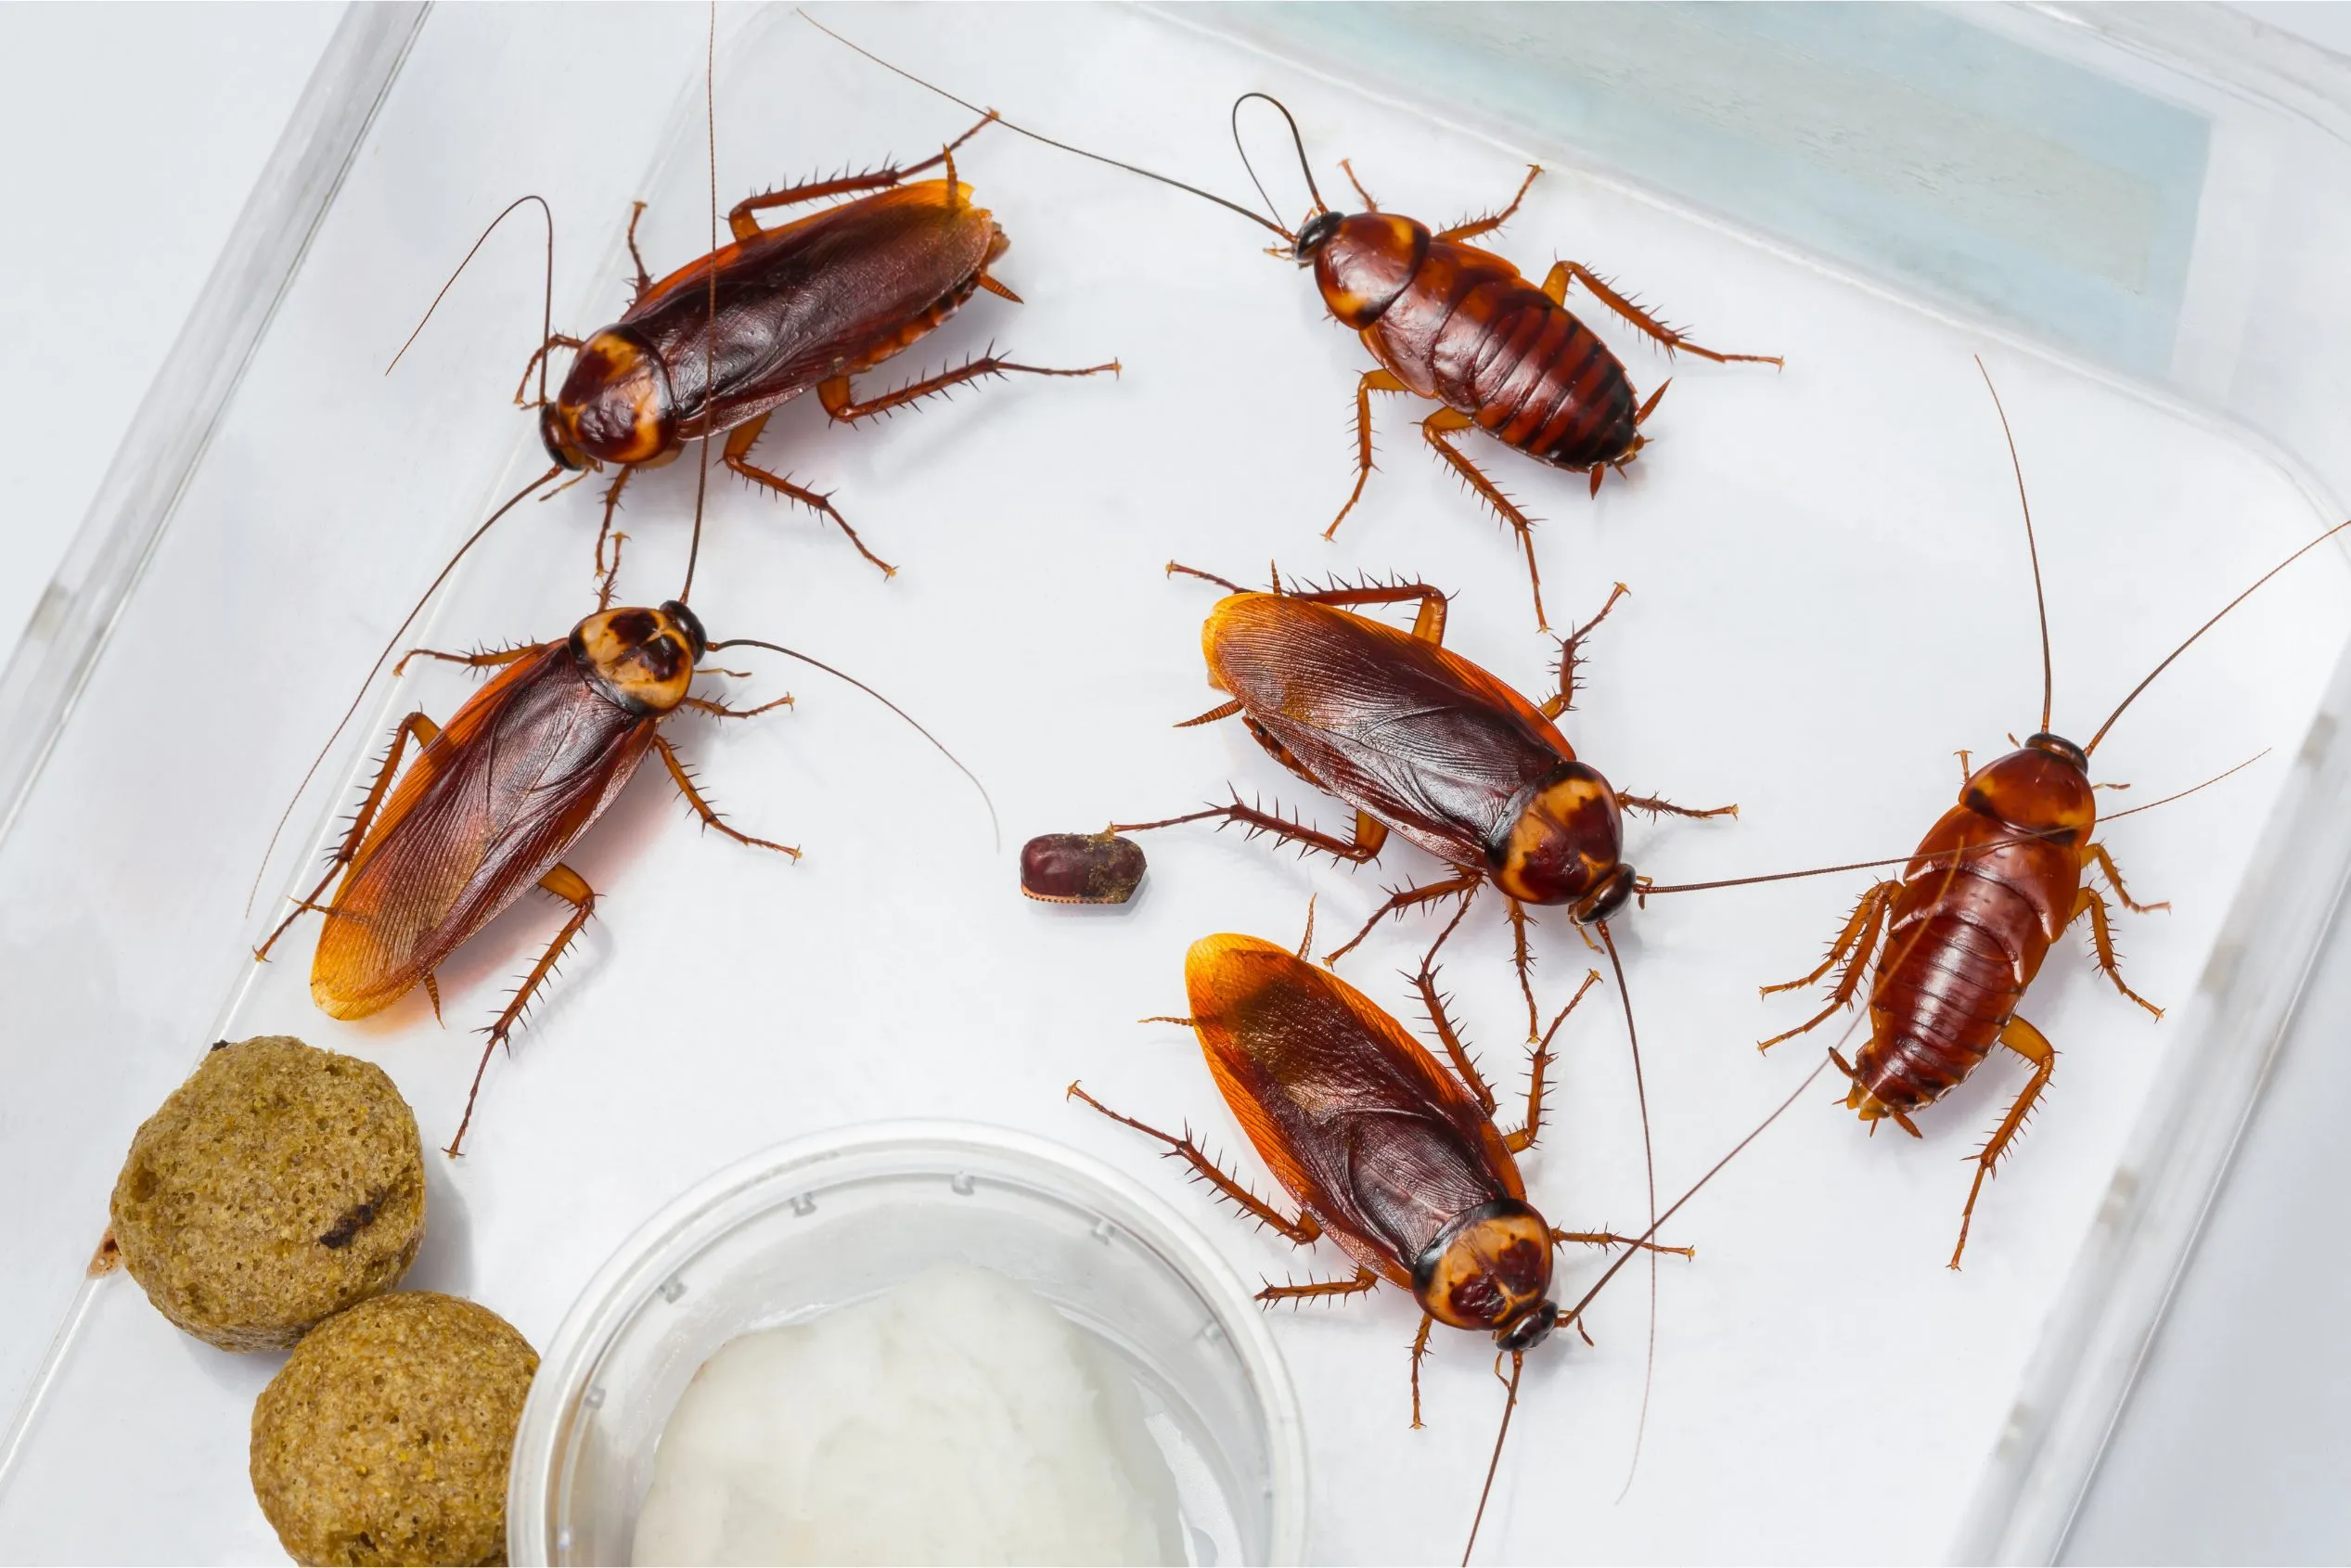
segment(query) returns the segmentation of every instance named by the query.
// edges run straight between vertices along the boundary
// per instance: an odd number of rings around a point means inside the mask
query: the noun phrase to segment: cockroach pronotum
[[[1373,465],[1371,394],[1408,393],[1440,405],[1419,422],[1426,443],[1513,532],[1524,555],[1538,627],[1548,630],[1533,540],[1535,521],[1454,442],[1472,428],[1548,466],[1587,475],[1593,495],[1611,469],[1621,472],[1647,444],[1641,431],[1670,383],[1639,399],[1623,363],[1566,304],[1569,288],[1580,282],[1601,304],[1670,353],[1688,353],[1716,363],[1783,364],[1779,356],[1721,353],[1697,344],[1581,263],[1557,260],[1538,288],[1503,256],[1468,242],[1496,232],[1515,213],[1541,169],[1535,164],[1509,203],[1495,212],[1438,229],[1381,209],[1342,161],[1365,211],[1347,214],[1330,208],[1320,196],[1297,125],[1286,108],[1265,93],[1249,93],[1234,103],[1236,144],[1240,107],[1253,97],[1274,106],[1290,128],[1313,203],[1297,229],[1182,182],[997,121],[1019,134],[1205,198],[1265,227],[1284,241],[1273,253],[1311,267],[1325,307],[1335,320],[1356,332],[1378,365],[1362,375],[1355,392],[1356,474],[1352,491],[1323,536],[1331,538],[1360,498]],[[969,109],[966,101],[858,48],[867,58]]]
[[[1579,1317],[1615,1268],[1570,1309],[1552,1299],[1554,1249],[1574,1243],[1691,1254],[1655,1241],[1656,1221],[1640,1236],[1554,1230],[1530,1202],[1514,1156],[1533,1147],[1540,1131],[1551,1040],[1599,976],[1591,973],[1533,1047],[1524,1125],[1505,1134],[1494,1120],[1499,1105],[1447,1016],[1432,969],[1424,964],[1413,982],[1454,1070],[1450,1074],[1406,1027],[1343,979],[1308,961],[1312,920],[1298,950],[1229,932],[1195,942],[1185,959],[1189,1016],[1166,1020],[1193,1029],[1218,1089],[1256,1152],[1298,1209],[1288,1215],[1211,1160],[1187,1130],[1176,1137],[1113,1111],[1073,1083],[1068,1095],[1155,1140],[1242,1213],[1299,1247],[1328,1237],[1357,1265],[1352,1279],[1266,1285],[1257,1296],[1265,1305],[1361,1296],[1386,1283],[1407,1292],[1422,1316],[1410,1350],[1411,1425],[1420,1427],[1420,1369],[1434,1325],[1487,1334],[1510,1359],[1510,1397],[1494,1451],[1497,1465],[1524,1355]],[[1701,1179],[1701,1186],[1764,1130],[1761,1125]]]
[[[1764,995],[1807,986],[1836,971],[1828,1005],[1807,1022],[1761,1043],[1764,1048],[1813,1029],[1853,1003],[1868,978],[1869,1037],[1850,1062],[1832,1050],[1831,1059],[1851,1083],[1844,1103],[1872,1127],[1884,1119],[1919,1137],[1912,1114],[1954,1089],[2000,1045],[2025,1060],[2032,1074],[1980,1152],[1949,1267],[1959,1268],[1977,1198],[2049,1084],[2057,1054],[2048,1039],[2016,1011],[2053,944],[2077,920],[2087,916],[2098,967],[2122,995],[2160,1019],[2163,1010],[2131,989],[2120,974],[2106,897],[2088,879],[2094,867],[2126,907],[2139,914],[2168,906],[2134,902],[2108,850],[2091,838],[2099,820],[2088,761],[2124,712],[2186,649],[2271,578],[2351,522],[2330,528],[2255,581],[2193,632],[2127,694],[2083,746],[2051,731],[2053,683],[2045,598],[2022,471],[2011,434],[2008,443],[2020,495],[2040,619],[2044,692],[2040,726],[2022,746],[1972,771],[1963,752],[1960,799],[1931,829],[1896,880],[1879,881],[1864,891],[1818,968],[1794,982],[1764,987]],[[1692,884],[1646,894],[1732,884]]]

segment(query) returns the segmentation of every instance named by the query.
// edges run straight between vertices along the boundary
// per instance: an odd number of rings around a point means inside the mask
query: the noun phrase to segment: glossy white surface
[[[1289,937],[1317,892],[1326,932],[1361,919],[1384,881],[1433,869],[1403,845],[1354,877],[1199,830],[1159,838],[1142,899],[1111,916],[1019,904],[1010,858],[1027,833],[1182,808],[1230,780],[1340,820],[1234,732],[1162,728],[1207,706],[1194,640],[1212,595],[1158,576],[1170,555],[1227,573],[1407,571],[1458,589],[1452,644],[1531,691],[1547,665],[1506,540],[1422,452],[1400,405],[1379,409],[1383,468],[1335,547],[1316,539],[1347,482],[1343,417],[1361,353],[1238,220],[990,133],[962,166],[1015,240],[1001,271],[1030,304],[982,301],[881,379],[1003,341],[1038,364],[1125,358],[1122,382],[993,386],[867,431],[829,431],[810,406],[778,417],[762,454],[827,489],[905,573],[886,585],[803,514],[714,483],[701,608],[717,634],[775,636],[841,663],[910,706],[991,782],[1007,827],[998,851],[961,781],[854,691],[770,666],[740,691],[797,690],[801,710],[726,734],[679,726],[722,806],[811,852],[792,868],[695,832],[655,779],[635,789],[575,860],[607,902],[563,983],[490,1084],[474,1154],[438,1172],[424,1283],[468,1291],[542,1338],[617,1237],[690,1177],[775,1137],[851,1118],[930,1110],[1029,1126],[1159,1178],[1248,1271],[1332,1270],[1242,1230],[1122,1132],[1059,1103],[1072,1076],[1134,1114],[1236,1137],[1186,1038],[1126,1021],[1178,1006],[1184,944],[1218,928]],[[0,1336],[0,1389],[21,1386],[71,1293],[128,1131],[191,1064],[244,969],[243,887],[282,797],[410,592],[488,502],[537,468],[504,398],[533,330],[536,271],[528,231],[502,237],[398,379],[375,372],[478,224],[520,188],[547,188],[563,225],[557,319],[585,326],[617,309],[619,217],[641,191],[655,265],[699,249],[707,187],[691,123],[666,168],[638,179],[701,47],[680,13],[585,13],[552,40],[456,8],[435,17],[392,105],[0,866],[0,967],[21,1009],[1,1049],[0,1182],[44,1194]],[[1579,480],[1472,448],[1536,512],[1554,615],[1581,618],[1619,578],[1636,590],[1601,631],[1571,737],[1624,787],[1745,808],[1739,825],[1637,826],[1630,853],[1659,877],[1714,877],[1903,851],[1950,800],[1956,746],[1986,752],[2036,719],[2030,600],[2005,456],[1961,333],[1586,180],[1551,175],[1497,246],[1535,271],[1558,251],[1591,259],[1726,346],[1787,353],[1784,376],[1683,364],[1635,473],[1587,503]],[[1613,1508],[1639,1395],[1642,1302],[1629,1278],[1595,1312],[1599,1343],[1534,1369],[1485,1543],[1496,1558],[1927,1558],[1948,1534],[2161,1052],[2201,1027],[2189,997],[2275,781],[2261,769],[2113,834],[2134,890],[2176,910],[2125,925],[2133,983],[2178,1009],[2157,1025],[2106,989],[2069,940],[2029,1009],[2064,1054],[2047,1112],[1981,1210],[1966,1274],[1943,1273],[1970,1152],[2022,1075],[1996,1066],[1929,1118],[1924,1143],[1874,1141],[1813,1095],[1675,1226],[1702,1260],[1666,1272],[1657,1393],[1638,1487]],[[2015,353],[1991,353],[2032,480],[2057,640],[2060,726],[2084,730],[2172,641],[2318,522],[2277,470],[2211,433]],[[1281,91],[1325,163],[1345,151],[1382,199],[1436,219],[1507,196],[1521,161],[1142,17],[1078,13],[1018,39],[972,16],[854,14],[861,38],[1061,131],[1237,190],[1218,109],[1248,85]],[[244,1411],[271,1369],[181,1341],[120,1281],[102,1291],[0,1505],[10,1556],[256,1558],[272,1547],[242,1482]],[[1808,1070],[1793,1045],[1759,1065],[1742,1043],[1803,1015],[1748,988],[1808,968],[1858,878],[1657,905],[1627,923],[1664,1188],[1676,1192]],[[1458,1541],[1499,1401],[1477,1345],[1445,1344],[1429,1366],[1430,1432],[1403,1431],[1407,1311],[1395,1299],[1277,1325],[1304,1393],[1318,1487],[1312,1551],[1330,1559],[1432,1559]],[[2299,736],[2346,628],[2341,560],[2323,559],[2182,662],[2100,754],[2142,800]],[[936,142],[969,120],[790,27],[721,58],[721,195]],[[282,1028],[385,1061],[438,1137],[455,1126],[477,1022],[554,923],[532,900],[445,970],[446,1034],[415,997],[370,1024],[333,1026],[308,1007],[300,944],[236,1004],[224,1033]],[[1533,1189],[1557,1224],[1631,1223],[1642,1202],[1621,1035],[1603,990],[1573,1025]],[[557,635],[582,610],[594,497],[585,485],[508,526],[435,620],[442,644]],[[1446,975],[1490,1063],[1514,1079],[1520,1016],[1491,907],[1457,934]],[[632,494],[632,592],[671,593],[694,476],[680,464]],[[1380,932],[1345,971],[1401,1015],[1419,924]],[[661,88],[565,120],[558,84],[619,57]],[[468,688],[438,670],[368,709],[346,765],[412,700],[445,717]],[[1557,919],[1538,937],[1548,993],[1561,996],[1587,958]],[[346,794],[317,790],[295,819],[309,843]],[[1659,359],[1603,321],[1645,391]]]

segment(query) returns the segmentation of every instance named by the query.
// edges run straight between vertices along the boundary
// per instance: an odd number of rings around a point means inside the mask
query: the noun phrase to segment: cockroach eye
[[[1301,226],[1293,246],[1293,254],[1302,266],[1310,263],[1316,251],[1328,242],[1342,223],[1342,215],[1334,212],[1325,211],[1311,217]]]

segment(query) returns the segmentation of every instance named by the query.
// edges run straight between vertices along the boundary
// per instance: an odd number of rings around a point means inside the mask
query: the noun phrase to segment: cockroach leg
[[[632,304],[642,302],[652,287],[652,279],[640,253],[636,238],[636,229],[648,204],[642,200],[632,202],[632,210],[626,231],[626,242],[635,270],[634,290]]]
[[[1053,377],[1086,377],[1106,372],[1116,374],[1123,368],[1118,360],[1083,368],[1039,367],[1008,361],[990,353],[868,400],[857,400],[848,373],[829,377],[817,385],[819,400],[829,416],[837,422],[852,423],[901,407],[969,381],[1017,373]]]
[[[1424,418],[1420,424],[1427,443],[1517,534],[1526,559],[1539,630],[1548,630],[1540,596],[1540,584],[1533,536],[1534,520],[1510,500],[1466,455],[1454,446],[1449,439],[1452,434],[1477,427],[1471,416],[1448,407],[1442,407]]]
[[[1324,957],[1325,965],[1332,966],[1363,942],[1382,919],[1392,914],[1399,916],[1407,909],[1449,896],[1472,894],[1484,882],[1483,873],[1464,872],[1432,883],[1394,890],[1348,942]]]
[[[750,836],[727,825],[699,791],[673,746],[662,737],[656,735],[652,741],[676,786],[706,828],[714,829],[739,842],[750,847],[764,847],[786,855],[796,861],[802,853],[793,847]]]
[[[1137,832],[1219,817],[1243,826],[1251,836],[1268,832],[1280,841],[1296,842],[1352,863],[1365,863],[1376,857],[1386,838],[1385,825],[1371,823],[1377,831],[1367,838],[1363,825],[1370,820],[1358,812],[1355,841],[1345,841],[1275,813],[1242,805],[1238,801],[1164,820],[1137,824],[1111,823],[1104,831],[1111,833]]]
[[[721,719],[742,719],[766,713],[777,708],[795,705],[793,696],[788,693],[778,698],[749,709],[731,709],[722,702],[690,696],[683,700],[682,705]]]
[[[897,569],[872,552],[827,496],[807,489],[748,462],[748,455],[764,429],[769,416],[763,415],[736,428],[726,439],[722,461],[735,473],[788,499],[798,502],[838,525],[859,553],[889,577],[894,577]]]
[[[539,652],[545,645],[526,644],[510,649],[495,651],[462,654],[423,648],[411,649],[394,664],[392,673],[395,677],[405,675],[409,661],[420,657],[477,668],[499,667],[518,662]]]
[[[1372,1269],[1359,1266],[1351,1279],[1283,1284],[1279,1287],[1267,1283],[1253,1298],[1262,1305],[1270,1305],[1281,1302],[1297,1303],[1312,1299],[1336,1299],[1365,1293],[1376,1289],[1381,1281],[1380,1276]]]
[[[1553,1229],[1549,1235],[1554,1245],[1570,1243],[1601,1246],[1619,1246],[1694,1259],[1695,1246],[1676,1246],[1658,1243],[1642,1238],[1622,1236],[1610,1232],[1574,1232]]]
[[[1424,1311],[1410,1351],[1410,1380],[1412,1410],[1411,1428],[1418,1431],[1422,1428],[1420,1378],[1420,1364],[1428,1353],[1429,1339],[1434,1320],[1432,1316]]]
[[[1492,1117],[1497,1108],[1497,1098],[1480,1072],[1445,1009],[1445,999],[1435,987],[1435,970],[1425,964],[1412,979],[1432,1024],[1457,1073],[1487,1116]],[[1537,1058],[1535,1105],[1530,1113],[1530,1127],[1538,1117],[1542,1058]],[[1522,1141],[1504,1140],[1514,1153],[1532,1142],[1531,1129]]]
[[[1785,364],[1780,356],[1719,353],[1698,345],[1625,296],[1587,268],[1577,263],[1562,261],[1554,263],[1544,289],[1556,301],[1563,302],[1569,279],[1579,282],[1613,313],[1671,352],[1688,352],[1715,363],[1768,363],[1779,367]]]
[[[1412,634],[1417,639],[1442,645],[1449,602],[1443,591],[1428,584],[1399,584],[1286,591],[1285,597],[1304,601],[1344,607],[1419,601]]]
[[[1728,816],[1736,817],[1739,810],[1736,803],[1715,808],[1685,808],[1656,797],[1635,795],[1619,791],[1616,797],[1621,807],[1646,812],[1653,816],[1669,815],[1700,819]]]
[[[1327,540],[1333,538],[1342,523],[1357,502],[1374,468],[1370,397],[1373,392],[1400,393],[1411,391],[1394,373],[1380,367],[1362,374],[1356,394],[1356,434],[1358,463],[1357,472],[1352,492],[1323,536]]]
[[[1166,575],[1182,574],[1212,583],[1223,587],[1232,593],[1244,593],[1250,591],[1220,576],[1171,560],[1164,569]]]
[[[1557,668],[1559,683],[1558,692],[1540,705],[1540,711],[1546,718],[1555,719],[1573,708],[1573,698],[1578,687],[1576,674],[1583,662],[1582,643],[1607,617],[1620,599],[1630,595],[1629,586],[1617,582],[1599,611],[1589,620],[1561,640]]]
[[[1484,217],[1463,222],[1435,233],[1434,239],[1443,242],[1457,242],[1480,237],[1498,229],[1515,214],[1534,182],[1543,172],[1540,165],[1530,164],[1526,175],[1510,202],[1498,212]]]
[[[1540,1019],[1531,983],[1531,966],[1533,961],[1527,934],[1529,920],[1523,903],[1516,899],[1508,899],[1507,913],[1513,931],[1513,962],[1528,1009],[1529,1024],[1528,1041],[1532,1044],[1540,1038]],[[1590,945],[1589,933],[1586,932],[1587,945]]]
[[[1178,1138],[1109,1109],[1073,1082],[1066,1092],[1067,1097],[1077,1099],[1105,1116],[1132,1128],[1167,1146],[1168,1157],[1180,1157],[1190,1164],[1195,1173],[1246,1213],[1293,1243],[1304,1247],[1322,1236],[1321,1225],[1303,1211],[1294,1220],[1285,1216],[1209,1160],[1188,1135]]]
[[[1759,1051],[1816,1028],[1849,1005],[1868,972],[1872,955],[1878,946],[1885,917],[1903,884],[1892,880],[1878,882],[1865,891],[1819,966],[1804,978],[1761,988],[1762,996],[1809,986],[1842,964],[1839,977],[1827,1007],[1805,1023],[1758,1043]]]
[[[398,776],[401,756],[412,738],[420,748],[430,744],[440,734],[439,726],[421,711],[414,711],[402,720],[379,769],[321,880],[285,918],[254,952],[255,961],[265,961],[272,947],[301,914],[318,907],[317,900],[354,857],[393,779]]]
[[[576,350],[584,346],[583,341],[565,334],[551,334],[526,364],[514,398],[515,405],[520,407],[533,406],[527,395],[532,377],[547,354],[559,348]]]
[[[1959,760],[1962,775],[1962,791],[1972,776],[1972,772],[1970,749],[1963,748],[1956,750],[1955,754]]]
[[[1948,1266],[1957,1271],[1966,1244],[1972,1211],[1984,1182],[2023,1125],[2052,1073],[2057,1053],[2044,1035],[2025,1020],[2012,1017],[2002,1030],[1998,1041],[2032,1064],[2034,1073],[1990,1139],[1975,1159],[1977,1169],[1963,1214],[1960,1233]]]
[[[2165,1010],[2132,990],[2120,975],[2118,957],[2113,941],[2110,912],[2103,897],[2094,887],[2084,886],[2079,891],[2072,916],[2077,918],[2086,912],[2089,917],[2097,964],[2122,995],[2145,1009],[2158,1020]]]
[[[1539,1135],[1548,1067],[1555,1059],[1549,1046],[1565,1021],[1600,979],[1599,971],[1592,970],[1531,1050],[1530,1072],[1525,1121],[1521,1129],[1504,1136],[1505,1146],[1514,1154],[1533,1148]]]
[[[1380,210],[1377,202],[1364,187],[1352,167],[1351,160],[1342,159],[1340,165],[1358,197],[1363,202],[1367,211],[1376,212]]]
[[[2085,853],[2088,859],[2094,862],[2106,877],[2118,901],[2130,911],[2140,914],[2169,910],[2168,901],[2142,905],[2132,899],[2109,852],[2103,844],[2093,842],[2088,846]],[[2128,788],[2126,784],[2113,788]]]
[[[443,1152],[453,1157],[459,1153],[489,1061],[500,1045],[505,1044],[542,984],[551,976],[563,952],[594,914],[596,896],[586,881],[567,866],[558,864],[538,880],[541,888],[574,906],[572,914],[487,1032],[488,1038],[470,1087],[459,1127]]]
[[[922,171],[949,162],[952,152],[996,118],[991,112],[936,155],[904,168],[893,167],[864,174],[807,183],[745,199],[729,212],[728,224],[737,241],[749,240],[763,232],[753,214],[759,212],[847,194],[888,188]]]
[[[601,583],[599,610],[609,608],[609,598],[618,568],[617,549],[615,545],[615,559],[608,570],[605,556],[607,541],[613,535],[613,527],[622,495],[636,466],[627,465],[620,468],[606,494],[594,558],[594,572]]]

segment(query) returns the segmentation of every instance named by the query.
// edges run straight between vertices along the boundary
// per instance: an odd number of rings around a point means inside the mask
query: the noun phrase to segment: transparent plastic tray
[[[1971,355],[1982,353],[2006,398],[2031,487],[2049,588],[2059,726],[2078,735],[2235,587],[2340,514],[2351,307],[2334,290],[2351,179],[2332,58],[2190,10],[2062,12],[874,7],[820,13],[880,52],[1034,125],[1240,196],[1226,108],[1240,91],[1278,92],[1296,112],[1328,194],[1345,155],[1377,197],[1441,222],[1507,200],[1530,161],[1548,170],[1496,245],[1535,274],[1567,254],[1624,281],[1715,347],[1786,354],[1786,372],[1667,363],[1598,313],[1646,392],[1669,373],[1653,445],[1594,501],[1574,477],[1478,443],[1478,458],[1541,519],[1540,559],[1555,620],[1625,584],[1567,732],[1626,789],[1743,808],[1737,823],[1635,825],[1628,848],[1662,880],[1701,880],[1903,853],[1951,800],[1961,748],[2027,731],[2038,649],[2009,459]],[[1237,786],[1338,820],[1232,727],[1173,730],[1212,701],[1197,629],[1214,594],[1160,569],[1171,557],[1234,577],[1403,572],[1457,594],[1448,642],[1539,692],[1554,646],[1535,634],[1507,534],[1421,451],[1399,400],[1377,409],[1381,469],[1335,542],[1359,348],[1231,214],[992,130],[958,156],[1013,248],[998,270],[1027,303],[982,299],[879,379],[980,351],[991,339],[1045,365],[1118,358],[1122,379],[1020,379],[874,427],[828,430],[812,403],[776,419],[761,457],[837,497],[881,553],[904,566],[888,584],[805,513],[714,482],[695,600],[713,633],[791,643],[889,692],[987,780],[1003,823],[910,731],[849,688],[754,654],[742,691],[800,706],[739,726],[674,726],[719,804],[800,866],[700,833],[658,778],[629,791],[572,859],[601,898],[597,919],[510,1059],[492,1066],[468,1155],[431,1168],[431,1233],[414,1281],[484,1300],[542,1342],[610,1249],[664,1201],[748,1150],[811,1130],[892,1115],[954,1114],[1075,1142],[1162,1184],[1243,1270],[1277,1279],[1340,1266],[1296,1255],[1222,1211],[1123,1130],[1063,1103],[1073,1078],[1129,1112],[1243,1147],[1186,1035],[1139,1016],[1179,1009],[1186,945],[1216,932],[1352,928],[1383,885],[1434,868],[1401,842],[1358,875],[1201,829],[1154,836],[1143,894],[1104,915],[1026,905],[1013,891],[1018,842],[1033,832],[1168,814]],[[0,683],[16,743],[0,783],[0,1394],[23,1409],[0,1452],[0,1552],[10,1558],[242,1561],[275,1546],[243,1474],[251,1399],[275,1369],[178,1335],[118,1275],[85,1284],[130,1133],[215,1038],[283,1031],[380,1061],[444,1142],[475,1064],[477,1035],[557,923],[526,900],[441,975],[448,1028],[419,996],[352,1026],[308,1003],[306,932],[257,970],[243,955],[315,860],[390,725],[411,706],[446,717],[470,688],[430,665],[379,685],[298,809],[246,912],[271,823],[376,650],[449,548],[541,464],[529,419],[504,403],[537,329],[537,237],[519,221],[489,246],[395,375],[389,355],[482,221],[524,189],[559,216],[556,319],[610,320],[625,298],[622,230],[632,198],[650,202],[640,235],[657,270],[707,244],[700,19],[690,10],[455,8],[356,13],[144,411],[34,636]],[[2320,552],[2181,662],[2100,748],[2133,803],[2181,789],[2267,747],[2260,765],[2108,841],[2153,917],[2124,918],[2127,973],[2161,1022],[2116,996],[2072,938],[2050,958],[2027,1012],[2063,1054],[2044,1112],[1978,1210],[1966,1269],[1944,1269],[1968,1175],[1963,1163],[2023,1081],[2000,1062],[1922,1121],[1924,1139],[1869,1138],[1823,1085],[1671,1225],[1701,1255],[1663,1271],[1655,1388],[1637,1484],[1617,1502],[1640,1405],[1646,1294],[1631,1271],[1594,1307],[1595,1348],[1554,1344],[1532,1367],[1481,1549],[1493,1560],[2045,1558],[2055,1549],[2351,867],[2351,564]],[[1783,1098],[1818,1060],[1818,1042],[1751,1049],[1805,1014],[1754,989],[1809,968],[1863,879],[1823,880],[1660,901],[1623,921],[1660,1170],[1676,1193]],[[1317,1560],[1428,1560],[1457,1551],[1502,1399],[1488,1347],[1442,1342],[1426,1372],[1428,1429],[1406,1430],[1406,1355],[1414,1317],[1393,1294],[1277,1325],[1308,1420]],[[716,183],[723,201],[819,170],[919,156],[971,117],[877,70],[781,11],[720,19]],[[1625,1227],[1641,1213],[1639,1139],[1613,997],[1598,992],[1568,1029],[1533,1194],[1555,1223]],[[597,486],[524,507],[465,564],[414,640],[440,647],[560,636],[588,606]],[[1522,1015],[1493,906],[1448,947],[1446,980],[1486,1063],[1515,1086]],[[695,465],[649,474],[630,489],[624,594],[674,592]],[[1402,1016],[1407,967],[1434,932],[1423,922],[1382,928],[1344,971]],[[1539,930],[1538,984],[1555,1002],[1591,957],[1564,920]],[[1254,135],[1266,183],[1294,213],[1298,174],[1271,134]]]

